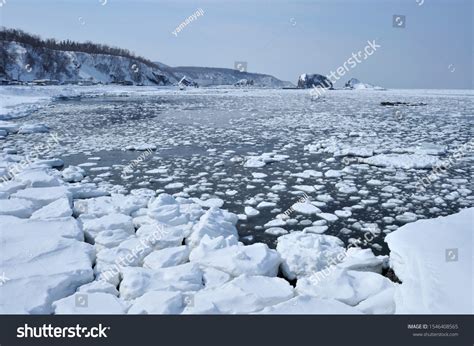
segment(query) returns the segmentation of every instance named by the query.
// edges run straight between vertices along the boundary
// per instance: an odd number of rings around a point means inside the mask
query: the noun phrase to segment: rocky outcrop
[[[359,80],[356,78],[351,78],[350,80],[346,82],[345,87],[347,89],[358,90],[365,89],[384,90],[382,87],[375,86],[367,83],[363,83]]]
[[[253,86],[255,81],[246,79],[242,79],[240,80],[233,85],[236,86],[243,87],[248,86]]]
[[[314,88],[312,87],[330,88],[330,90],[333,86],[332,82],[326,77],[322,75],[318,74],[303,74],[299,77],[297,85],[298,88]]]

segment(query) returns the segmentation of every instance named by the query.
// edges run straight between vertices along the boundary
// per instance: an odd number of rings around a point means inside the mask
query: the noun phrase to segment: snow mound
[[[281,268],[285,277],[291,280],[310,275],[327,267],[333,262],[335,264],[341,261],[344,257],[344,243],[338,238],[333,236],[301,232],[294,232],[278,238],[277,249],[281,256],[282,260]]]
[[[213,251],[209,251],[206,255],[192,261],[198,263],[202,266],[215,268],[236,277],[244,274],[251,275],[273,276],[277,275],[280,262],[280,255],[274,250],[269,249],[267,245],[262,243],[256,243],[248,246],[243,246],[237,245],[224,247]]]
[[[473,272],[472,251],[472,234],[474,222],[474,208],[469,208],[450,216],[418,221],[403,226],[388,235],[385,239],[390,249],[390,265],[403,283],[397,286],[395,295],[396,307],[396,313],[407,314],[472,314],[474,310],[472,295],[473,290],[471,277]]]
[[[385,290],[391,290],[392,299],[386,302],[386,306],[379,307],[379,310],[384,310],[388,313],[393,313],[395,308],[393,299],[394,285],[391,281],[382,275],[370,272],[348,271],[344,269],[336,268],[332,267],[325,271],[319,272],[307,277],[299,279],[296,286],[296,291],[300,294],[313,296],[321,298],[329,298],[338,300],[350,306],[355,306],[365,300],[380,293]]]

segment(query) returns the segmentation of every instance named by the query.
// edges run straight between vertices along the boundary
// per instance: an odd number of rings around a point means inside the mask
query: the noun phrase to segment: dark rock
[[[402,102],[398,102],[400,101],[394,102],[385,101],[380,103],[381,106],[425,106],[428,104],[424,103],[416,103]]]
[[[332,82],[326,77],[322,75],[316,74],[302,74],[299,78],[297,84],[298,88],[305,88],[303,89],[316,87],[329,88],[331,89],[333,86]]]

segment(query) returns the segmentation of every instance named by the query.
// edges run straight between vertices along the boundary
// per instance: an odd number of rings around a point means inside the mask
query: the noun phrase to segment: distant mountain
[[[254,73],[244,72],[235,69],[223,68],[201,67],[191,67],[187,66],[183,67],[171,67],[167,66],[172,73],[179,79],[185,76],[190,79],[196,82],[201,86],[207,86],[230,85],[242,84],[242,80],[247,80],[249,86],[251,81],[253,81],[253,85],[259,87],[271,87],[275,88],[290,87],[294,85],[289,82],[280,80],[270,75]],[[163,67],[167,65],[156,63]]]

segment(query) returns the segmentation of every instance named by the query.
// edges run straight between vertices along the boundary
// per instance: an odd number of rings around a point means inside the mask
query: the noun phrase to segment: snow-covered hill
[[[294,86],[289,82],[280,80],[270,75],[254,73],[244,72],[235,69],[204,67],[175,67],[170,69],[175,75],[180,78],[184,76],[191,79],[196,82],[201,86],[233,85],[239,82],[240,80],[245,79],[249,81],[253,81],[253,85],[259,87],[273,87],[277,88]]]
[[[72,83],[102,83],[107,84],[112,83],[142,85],[165,85],[177,83],[176,77],[171,73],[162,69],[158,65],[151,63],[147,64],[131,57],[127,57],[104,54],[95,54],[71,51],[63,51],[40,47],[36,47],[23,43],[2,41],[1,55],[2,61],[0,68],[0,78],[8,80],[17,80],[22,82],[42,79],[55,80],[61,83],[65,82]]]

